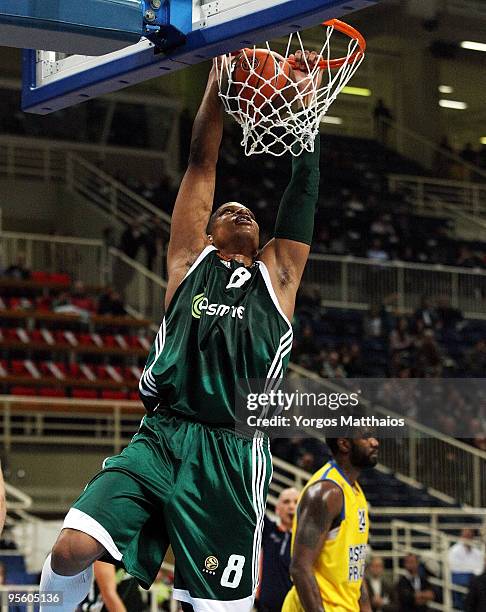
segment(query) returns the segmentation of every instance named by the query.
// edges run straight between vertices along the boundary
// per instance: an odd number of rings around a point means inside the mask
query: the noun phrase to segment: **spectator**
[[[486,570],[485,568],[482,574],[473,578],[470,583],[469,590],[464,602],[464,612],[484,612],[486,609]]]
[[[372,241],[371,247],[367,250],[367,257],[372,260],[378,263],[382,263],[389,260],[389,256],[387,252],[382,248],[382,243],[380,239],[377,238]]]
[[[292,524],[297,504],[298,492],[295,488],[283,489],[279,496],[276,507],[276,513],[278,517],[278,522],[265,518],[262,540],[261,575],[261,585],[258,598],[258,612],[280,612],[285,596],[292,586],[289,573],[290,559],[290,549]]]
[[[466,528],[461,531],[460,540],[449,549],[448,554],[448,562],[453,584],[467,587],[473,576],[480,575],[484,568],[484,553],[474,545],[474,532],[471,528]],[[453,603],[455,608],[462,609],[464,602],[464,597],[462,593],[453,592]]]
[[[365,366],[361,351],[359,344],[355,342],[349,347],[344,347],[341,354],[341,361],[347,376],[354,377],[364,376],[365,372]]]
[[[396,607],[394,601],[395,595],[392,583],[384,575],[384,564],[382,558],[378,556],[373,556],[368,565],[365,580],[367,586],[373,612],[396,612]]]
[[[468,246],[465,245],[460,248],[459,253],[456,260],[456,265],[462,267],[477,268],[482,266],[482,262],[473,252]]]
[[[467,163],[474,165],[477,163],[477,154],[472,145],[469,141],[464,147],[460,153],[460,157]]]
[[[307,361],[312,363],[319,353],[319,348],[314,338],[314,333],[311,324],[306,324],[302,329],[292,354],[294,358],[300,362],[303,358]]]
[[[385,146],[387,145],[389,128],[389,123],[393,118],[392,114],[381,98],[377,102],[374,108],[373,113],[375,129],[375,136],[379,143]]]
[[[384,336],[385,330],[384,320],[383,313],[384,308],[377,305],[371,305],[369,312],[365,317],[364,322],[364,332],[366,337],[373,338],[380,338]]]
[[[415,311],[414,316],[415,321],[422,321],[425,328],[434,328],[438,319],[437,314],[431,304],[430,300],[425,295],[421,299],[421,303],[419,308]]]
[[[397,591],[399,606],[399,612],[424,612],[429,609],[428,602],[434,601],[435,595],[427,579],[419,573],[419,558],[414,554],[408,554],[404,559],[404,563],[405,575],[400,576],[397,586]]]
[[[16,263],[11,265],[4,271],[4,275],[7,277],[18,280],[27,280],[30,278],[31,274],[30,270],[26,267],[25,263],[25,254],[19,253],[16,260]]]
[[[73,289],[71,293],[71,304],[76,308],[83,311],[92,312],[96,312],[94,300],[87,294],[84,282],[79,280],[74,283]]]
[[[390,349],[392,353],[409,351],[414,341],[408,331],[408,320],[404,317],[400,317],[397,321],[395,329],[390,334],[389,339]]]
[[[435,340],[433,330],[426,330],[416,354],[416,363],[421,375],[429,378],[440,376],[442,369],[442,357],[438,346]]]
[[[99,297],[97,313],[103,315],[124,316],[127,314],[120,294],[111,287],[107,287],[106,291]]]
[[[120,240],[119,249],[126,255],[132,259],[136,257],[143,242],[143,236],[141,224],[140,220],[134,220],[130,226],[129,224],[122,234]]]
[[[322,366],[321,375],[325,378],[346,378],[346,373],[340,361],[340,354],[334,350],[330,351]]]
[[[163,237],[167,232],[164,231],[160,217],[154,216],[151,221],[150,228],[145,229],[142,235],[142,246],[145,250],[146,254],[146,265],[149,270],[156,272],[154,268],[154,263],[157,257],[162,253],[163,247]],[[157,273],[161,273],[160,269]]]
[[[439,327],[445,330],[456,329],[458,325],[463,319],[463,315],[460,310],[451,306],[448,297],[441,297],[438,301],[436,312]]]

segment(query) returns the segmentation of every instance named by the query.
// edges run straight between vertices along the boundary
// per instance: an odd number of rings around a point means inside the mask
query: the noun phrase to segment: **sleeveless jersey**
[[[236,419],[236,400],[246,401],[249,379],[266,379],[265,390],[277,387],[288,364],[292,342],[292,327],[279,305],[265,263],[256,260],[249,269],[235,261],[222,261],[214,246],[207,246],[189,270],[173,296],[151,350],[139,384],[142,399],[147,409],[163,408],[204,423],[233,427]]]
[[[339,525],[329,531],[327,538],[314,566],[314,575],[319,587],[326,612],[358,612],[360,608],[359,603],[361,585],[364,573],[369,529],[367,503],[364,493],[356,481],[352,486],[335,461],[330,461],[313,475],[302,492],[300,498],[310,485],[320,480],[329,480],[338,485],[343,493],[344,502]],[[293,586],[285,601],[282,612],[304,612],[296,590]],[[293,524],[292,543],[293,548],[297,524],[297,512]]]

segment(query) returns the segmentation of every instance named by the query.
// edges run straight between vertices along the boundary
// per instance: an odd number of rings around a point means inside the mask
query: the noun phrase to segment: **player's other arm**
[[[166,294],[166,308],[174,292],[189,268],[206,244],[206,229],[212,209],[215,186],[216,168],[223,129],[223,110],[219,99],[216,72],[213,64],[203,99],[194,121],[188,166],[179,189],[172,217],[170,238],[167,257],[168,277],[168,288]]]
[[[290,569],[290,573],[298,594],[302,606],[306,612],[325,612],[321,594],[314,573],[314,565],[322,549],[329,530],[335,518],[340,515],[343,507],[343,497],[342,492],[338,486],[328,481],[322,481],[309,487],[304,494],[298,506],[298,519]]]
[[[368,589],[364,579],[361,584],[361,590],[359,602],[360,612],[372,612],[371,601],[370,601]]]
[[[116,577],[116,572],[115,567],[111,564],[99,561],[96,561],[94,565],[94,575],[102,597],[105,606],[109,612],[126,612],[126,608],[117,592]]]
[[[1,466],[0,463],[0,535],[2,533],[6,518],[6,495],[5,488]]]

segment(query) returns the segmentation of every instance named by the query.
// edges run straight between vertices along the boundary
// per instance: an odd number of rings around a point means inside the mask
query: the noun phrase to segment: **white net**
[[[217,65],[219,92],[226,111],[241,125],[243,133],[242,145],[247,156],[264,153],[280,156],[288,152],[297,157],[304,150],[313,151],[315,139],[318,133],[321,120],[342,89],[351,78],[363,60],[364,54],[358,38],[350,38],[346,58],[331,60],[331,38],[335,27],[328,24],[324,43],[318,54],[319,61],[310,66],[304,52],[305,48],[299,33],[290,34],[285,53],[281,55],[272,51],[267,41],[265,49],[244,49],[235,56],[225,55]],[[292,68],[296,51],[301,51],[307,74],[299,82]]]

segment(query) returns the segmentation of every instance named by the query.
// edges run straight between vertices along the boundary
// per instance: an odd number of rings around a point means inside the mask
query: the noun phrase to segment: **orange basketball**
[[[292,68],[282,55],[265,49],[245,49],[235,58],[231,76],[232,84],[230,90],[230,96],[238,97],[240,109],[246,114],[257,119],[269,114],[273,108],[279,108],[287,101],[295,95],[295,90],[288,86],[294,81]]]

